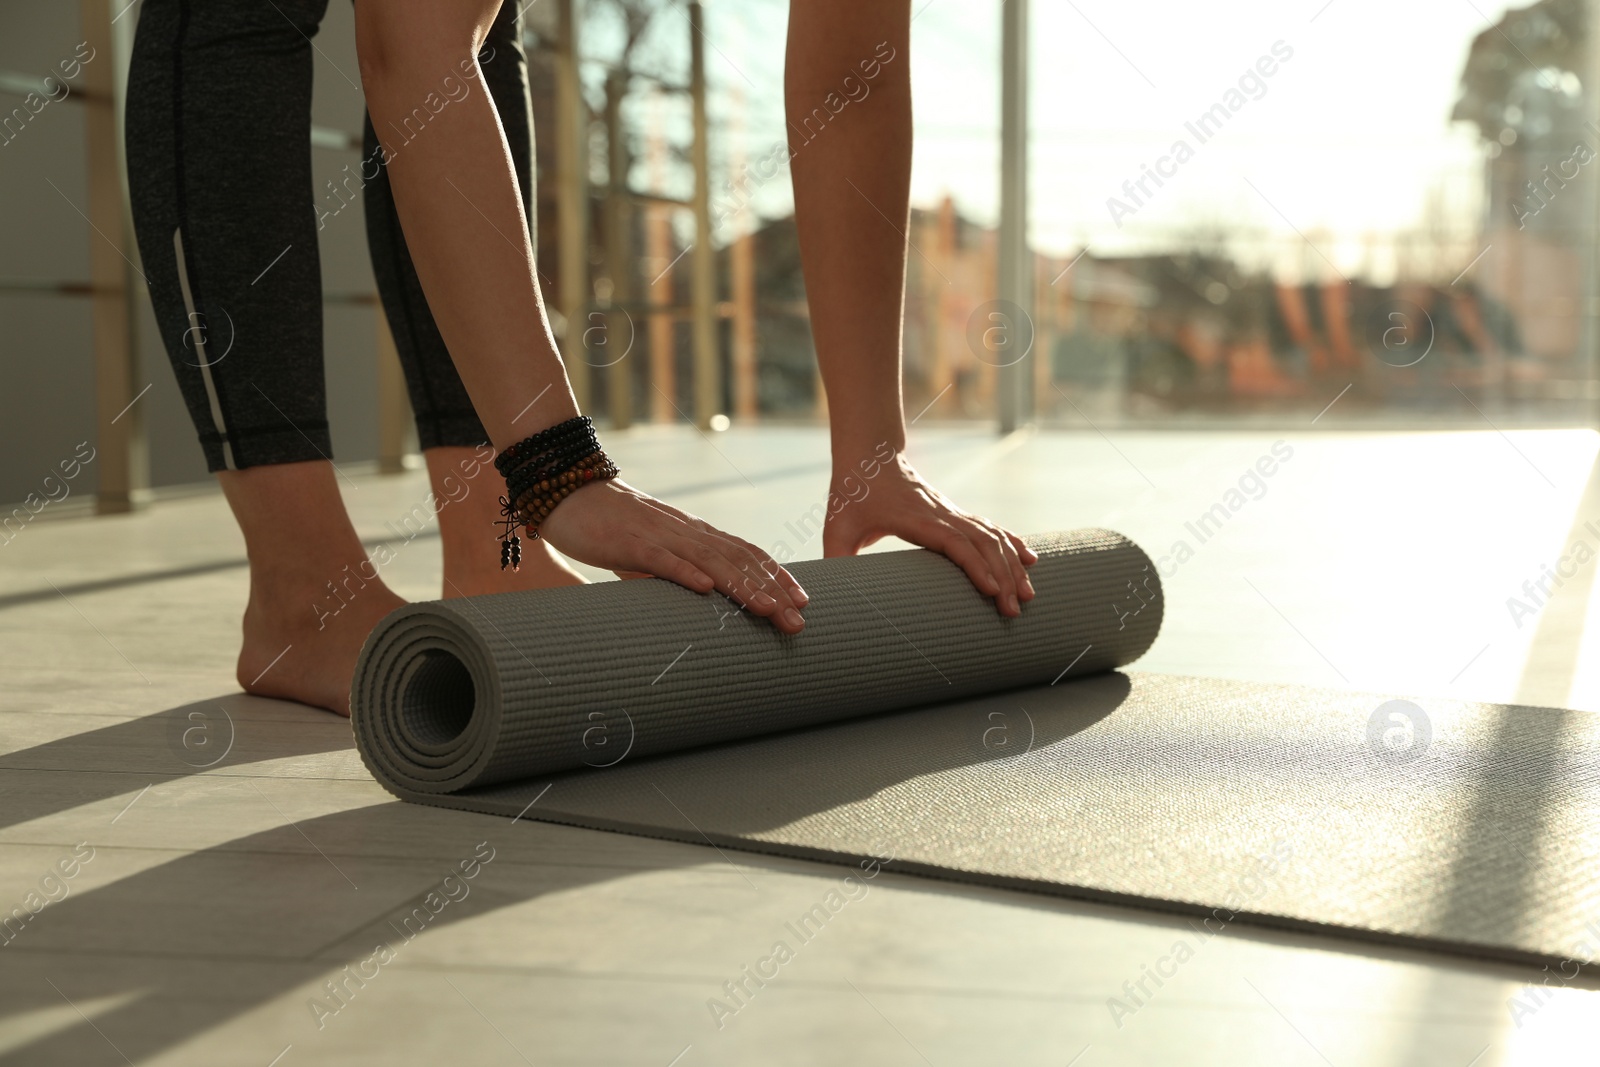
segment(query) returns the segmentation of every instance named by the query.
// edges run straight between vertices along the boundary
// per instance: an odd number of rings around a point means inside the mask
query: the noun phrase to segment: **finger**
[[[985,523],[996,537],[1002,549],[1020,600],[1024,602],[1031,600],[1036,594],[1025,564],[1017,548],[1015,535],[991,523]]]
[[[809,603],[809,594],[793,575],[784,567],[779,565],[776,578],[790,594],[791,599],[797,606],[802,608]]]
[[[1021,536],[1002,528],[1001,532],[1010,542],[1016,551],[1024,566],[1029,567],[1038,562],[1040,557],[1027,543]]]
[[[716,589],[742,605],[754,614],[769,618],[785,633],[798,633],[805,626],[798,607],[783,586],[760,569],[754,557],[732,541],[708,532],[683,535],[669,545],[675,553],[687,559],[714,580]]]
[[[693,514],[685,512],[667,502],[649,498],[648,503],[657,510],[682,522],[697,532],[732,542],[742,548],[757,561],[762,571],[781,585],[795,606],[802,607],[809,602],[809,596],[797,580],[781,565],[760,547],[737,536],[718,529]]]
[[[659,542],[635,538],[630,558],[648,574],[675,582],[697,593],[708,594],[715,588],[715,579],[687,559],[673,552]]]
[[[995,597],[1001,593],[1001,586],[979,548],[970,540],[962,530],[945,521],[936,520],[922,528],[919,536],[908,538],[925,547],[942,553],[963,570],[979,592],[986,596]]]
[[[1017,586],[1003,548],[1003,539],[978,520],[958,516],[954,523],[961,527],[969,540],[978,548],[1001,590],[995,597],[996,604],[1002,615],[1013,617],[1021,614]]]
[[[1020,604],[1033,598],[1034,592],[1026,570],[1011,540],[1002,529],[983,519],[974,517],[974,521],[986,531],[999,549],[1003,566]]]
[[[793,606],[800,607],[809,601],[809,597],[796,579],[764,550],[739,536],[723,531],[691,514],[685,513],[665,502],[654,501],[658,509],[680,519],[694,531],[718,542],[724,542],[739,549],[731,556],[739,566],[754,565],[768,579],[777,583]]]
[[[758,546],[720,530],[695,516],[662,501],[647,497],[647,501],[671,526],[671,533],[687,540],[678,546],[700,570],[713,574],[716,587],[756,614],[773,618],[785,632],[796,633],[804,626],[799,610],[810,599],[796,579]],[[703,547],[685,549],[684,544],[710,545],[714,552],[706,554]],[[739,574],[738,578],[730,574],[724,564],[731,565]]]
[[[720,533],[727,539],[742,547],[754,557],[763,572],[783,586],[797,606],[802,607],[809,602],[809,595],[789,571],[758,546],[732,534]]]
[[[739,539],[722,535],[713,537],[713,541],[722,541],[720,547],[739,571],[740,597],[770,598],[777,601],[772,617],[783,621],[788,632],[796,632],[805,625],[799,610],[804,607],[803,590],[796,592],[798,585],[787,571],[759,550],[751,551]]]

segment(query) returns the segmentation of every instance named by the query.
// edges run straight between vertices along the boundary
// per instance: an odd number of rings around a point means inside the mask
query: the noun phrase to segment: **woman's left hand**
[[[897,452],[870,477],[858,469],[836,469],[831,482],[823,539],[825,557],[850,555],[890,534],[908,542],[944,554],[964,570],[978,591],[994,599],[1000,613],[1011,618],[1020,615],[1020,605],[1036,595],[1026,569],[1039,559],[1020,536],[956,505],[931,485]]]

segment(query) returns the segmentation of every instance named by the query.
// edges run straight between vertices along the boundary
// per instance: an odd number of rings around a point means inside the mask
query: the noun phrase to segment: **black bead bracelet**
[[[535,540],[542,522],[566,496],[589,482],[614,478],[621,472],[601,449],[590,418],[581,416],[550,427],[508,447],[495,458],[495,467],[507,481],[507,495],[500,498],[501,510],[501,567],[520,568],[521,540],[516,530],[524,527]]]

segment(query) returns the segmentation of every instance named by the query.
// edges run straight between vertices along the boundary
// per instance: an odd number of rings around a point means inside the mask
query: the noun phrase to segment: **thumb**
[[[865,539],[862,535],[858,523],[847,517],[850,509],[846,508],[836,515],[829,516],[824,525],[823,536],[823,545],[824,557],[853,556],[864,546]]]

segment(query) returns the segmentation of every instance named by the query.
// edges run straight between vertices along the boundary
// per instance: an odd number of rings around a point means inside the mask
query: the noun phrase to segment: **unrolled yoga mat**
[[[889,853],[889,869],[1094,900],[1151,906],[1191,916],[1197,938],[1247,920],[1527,963],[1592,964],[1600,950],[1600,716],[1446,701],[1390,706],[1380,697],[1278,686],[1104,672],[1143,652],[1159,627],[1162,600],[1146,558],[1120,536],[1092,531],[1036,539],[1038,597],[1019,620],[1002,621],[950,563],[924,552],[894,553],[794,566],[813,599],[798,641],[666,583],[630,583],[411,606],[386,619],[364,650],[353,702],[358,747],[377,779],[405,800],[848,864]],[[1396,728],[1409,731],[1398,755],[1381,737]]]

